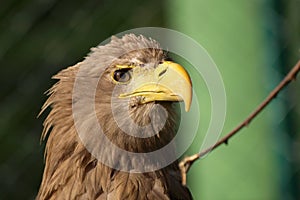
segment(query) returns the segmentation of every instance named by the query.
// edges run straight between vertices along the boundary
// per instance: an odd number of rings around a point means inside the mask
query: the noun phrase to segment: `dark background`
[[[263,83],[268,86],[255,86],[252,92],[244,97],[251,100],[254,93],[261,88],[258,100],[251,101],[250,109],[244,113],[249,113],[278,82],[283,75],[299,60],[300,32],[300,4],[298,0],[274,0],[229,2],[216,1],[208,2],[200,1],[201,5],[194,3],[198,1],[146,1],[130,0],[126,1],[110,0],[92,1],[44,0],[13,0],[9,1],[1,1],[0,12],[0,139],[0,199],[33,199],[37,193],[42,175],[44,142],[40,143],[40,135],[45,114],[36,118],[46,97],[44,93],[54,82],[50,77],[62,69],[75,64],[83,59],[90,49],[114,34],[133,28],[147,26],[167,27],[179,30],[204,43],[212,57],[216,59],[224,78],[226,88],[229,92],[229,114],[238,112],[237,104],[231,107],[230,103],[242,97],[240,90],[232,90],[231,84],[235,85],[244,84],[253,85],[251,81]],[[266,184],[273,184],[260,194],[256,194],[255,181],[249,181],[246,185],[254,186],[247,191],[236,191],[235,184],[239,185],[239,177],[243,180],[243,174],[258,178],[263,171],[251,171],[252,163],[247,163],[248,168],[235,179],[230,180],[230,172],[225,170],[234,168],[230,161],[213,167],[224,175],[217,177],[211,174],[211,178],[206,180],[205,175],[210,171],[201,171],[201,163],[194,166],[191,172],[193,177],[190,183],[194,196],[209,199],[276,199],[300,199],[299,169],[300,131],[299,81],[284,92],[275,105],[270,107],[271,111],[257,120],[273,134],[256,131],[257,135],[267,135],[264,140],[257,139],[256,142],[266,146],[269,152],[266,156],[271,159],[261,167],[273,172],[263,178]],[[233,33],[240,36],[244,32],[254,31],[256,36],[249,36],[253,48],[262,53],[257,57],[242,54],[245,49],[238,49],[234,57],[225,57],[228,63],[243,58],[245,63],[257,64],[255,59],[259,59],[259,75],[243,73],[237,65],[232,70],[236,73],[226,72],[226,63],[218,55],[217,48],[223,48],[224,52],[235,48],[236,37]],[[249,30],[242,30],[246,22],[239,21],[235,31],[224,35],[222,31],[236,20],[248,20],[255,25]],[[232,149],[243,140],[244,144],[248,144],[251,133],[246,133],[237,140],[231,140]],[[245,145],[238,146],[233,153],[227,152],[228,156],[246,158],[249,154],[239,152]],[[245,117],[242,113],[237,119],[228,125],[228,129]],[[239,13],[238,9],[244,9],[252,15]],[[242,76],[245,82],[238,82],[237,76]],[[246,49],[247,43],[240,42],[240,46]],[[232,20],[226,20],[230,13],[234,16]],[[252,156],[259,160],[259,153]],[[221,45],[225,41],[232,46]],[[220,148],[213,156],[219,152],[226,152]],[[208,30],[214,30],[222,26],[211,34]],[[241,168],[236,167],[235,174]],[[231,185],[225,191],[225,185]],[[236,165],[245,161],[239,160]],[[201,20],[207,18],[207,23]],[[215,182],[223,183],[214,185]]]

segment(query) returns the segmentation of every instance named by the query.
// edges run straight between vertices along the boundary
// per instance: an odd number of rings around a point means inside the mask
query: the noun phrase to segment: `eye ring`
[[[123,69],[119,69],[115,70],[112,74],[112,79],[117,83],[122,83],[120,84],[128,83],[130,81],[132,77],[131,76],[131,69],[126,69],[127,68]]]

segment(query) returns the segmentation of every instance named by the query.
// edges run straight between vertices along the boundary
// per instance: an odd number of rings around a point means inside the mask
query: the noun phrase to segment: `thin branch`
[[[229,139],[235,135],[243,128],[249,125],[252,120],[274,99],[275,99],[279,92],[288,85],[291,81],[296,80],[297,75],[300,70],[300,59],[298,62],[285,77],[278,85],[258,107],[241,123],[235,128],[216,143],[210,147],[206,149],[201,152],[185,158],[179,163],[179,167],[181,171],[182,179],[182,184],[186,186],[186,174],[190,168],[193,163],[197,160],[201,158],[205,155],[223,144],[228,144]]]

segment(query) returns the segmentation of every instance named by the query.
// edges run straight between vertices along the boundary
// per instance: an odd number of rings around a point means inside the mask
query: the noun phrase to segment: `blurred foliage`
[[[37,192],[42,176],[44,143],[40,144],[40,136],[42,129],[42,122],[46,115],[36,118],[46,97],[43,93],[55,82],[50,77],[62,69],[75,64],[83,59],[91,47],[95,46],[115,33],[140,26],[163,26],[163,8],[159,0],[147,1],[129,0],[125,1],[107,0],[95,0],[89,1],[79,0],[75,1],[61,0],[11,0],[9,1],[1,1],[0,12],[0,68],[1,72],[0,93],[0,181],[0,199],[33,199]]]
[[[298,80],[297,82],[293,84],[281,95],[279,95],[278,100],[274,103],[272,108],[274,113],[272,126],[274,131],[277,144],[281,149],[277,148],[277,162],[279,169],[280,178],[278,182],[278,186],[280,194],[279,199],[300,199],[300,154],[298,153],[300,150],[300,130],[299,121],[300,117],[299,90],[300,84]],[[280,0],[274,0],[269,7],[271,12],[266,16],[272,26],[267,27],[267,33],[270,44],[269,52],[269,62],[268,64],[272,66],[271,69],[278,72],[277,79],[282,78],[300,58],[300,13],[297,11],[300,7],[300,0],[290,0],[286,1]],[[276,79],[273,75],[270,79]]]

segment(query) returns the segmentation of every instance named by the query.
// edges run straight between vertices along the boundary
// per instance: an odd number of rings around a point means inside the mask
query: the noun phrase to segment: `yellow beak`
[[[163,63],[158,65],[155,69],[154,73],[152,74],[150,78],[146,78],[141,81],[137,81],[137,85],[133,91],[129,93],[120,94],[119,98],[124,98],[138,96],[142,96],[141,103],[146,103],[156,101],[184,101],[186,113],[190,109],[192,97],[192,85],[191,80],[188,74],[184,68],[180,65],[176,63],[168,61],[164,61]]]

